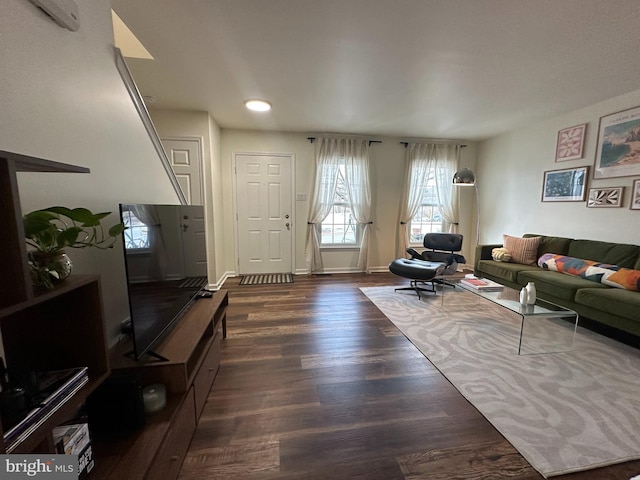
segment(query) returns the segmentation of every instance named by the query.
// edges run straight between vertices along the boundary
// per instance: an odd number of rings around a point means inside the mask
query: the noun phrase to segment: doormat
[[[179,286],[179,288],[200,288],[206,286],[208,282],[208,278],[205,276],[201,277],[190,277],[185,279]]]
[[[241,280],[240,285],[256,285],[275,284],[279,284],[294,283],[293,275],[290,273],[280,273],[276,274],[261,274],[247,275],[243,276]]]

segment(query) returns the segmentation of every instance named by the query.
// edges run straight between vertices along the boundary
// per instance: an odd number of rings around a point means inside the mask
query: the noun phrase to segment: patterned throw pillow
[[[549,253],[546,253],[538,259],[538,264],[541,268],[562,273],[578,276],[582,278],[614,287],[635,291],[640,291],[640,270],[629,269],[620,267],[616,265],[608,264],[566,256]]]
[[[504,243],[504,247],[511,253],[511,262],[528,265],[535,265],[537,258],[537,250],[541,240],[541,237],[530,237],[526,238],[514,237],[505,234],[503,235]]]

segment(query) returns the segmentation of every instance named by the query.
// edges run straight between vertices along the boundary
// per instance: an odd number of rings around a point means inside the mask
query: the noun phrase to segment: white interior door
[[[240,274],[281,273],[292,273],[292,232],[293,228],[292,207],[292,155],[246,154],[234,154],[236,205],[238,266]]]
[[[205,247],[205,221],[202,208],[195,208],[189,205],[182,205],[180,208],[180,219],[182,227],[182,246],[184,262],[184,275],[187,277],[207,276],[207,261]]]
[[[177,180],[184,194],[189,205],[203,205],[202,170],[201,150],[199,139],[176,139],[164,138],[161,141]]]

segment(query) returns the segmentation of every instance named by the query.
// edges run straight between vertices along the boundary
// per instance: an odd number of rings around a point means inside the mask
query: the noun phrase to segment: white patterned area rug
[[[447,288],[443,306],[441,296],[425,296],[420,302],[413,292],[394,292],[394,287],[361,287],[363,292],[442,373],[466,399],[484,415],[527,460],[536,470],[546,477],[584,470],[640,458],[640,351],[579,327],[575,339],[573,351],[563,353],[517,355],[521,317],[467,292]]]

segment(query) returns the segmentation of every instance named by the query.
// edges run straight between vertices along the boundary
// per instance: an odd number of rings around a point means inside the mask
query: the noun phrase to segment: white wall
[[[478,161],[481,216],[481,243],[502,243],[502,234],[519,235],[526,233],[533,233],[636,244],[640,244],[640,211],[629,209],[631,186],[635,177],[623,177],[593,180],[593,171],[600,117],[640,105],[640,90],[630,93],[487,140],[479,145]],[[622,208],[586,208],[586,202],[541,202],[544,171],[585,166],[590,166],[587,188],[595,187],[624,186],[625,191]],[[588,122],[583,159],[555,162],[555,152],[558,130]]]
[[[224,264],[224,251],[221,231],[226,230],[222,226],[223,210],[221,195],[222,178],[220,172],[220,130],[215,122],[207,112],[172,110],[150,108],[149,113],[160,138],[181,137],[199,138],[202,143],[204,202],[207,230],[207,248],[208,274],[210,287],[216,288],[222,285],[226,276]]]
[[[0,9],[0,101],[0,150],[4,150],[89,167],[91,174],[64,174],[20,173],[18,179],[23,212],[54,205],[73,207],[83,206],[95,211],[113,211],[106,221],[109,225],[117,222],[118,203],[175,203],[177,198],[127,92],[114,62],[113,39],[109,0],[78,2],[81,27],[76,33],[60,27],[38,8],[27,1],[2,2]],[[122,247],[120,241],[114,250],[104,251],[96,249],[70,250],[75,273],[97,273],[101,275],[108,338],[112,343],[116,338],[120,322],[128,316],[128,308]]]
[[[305,267],[304,247],[308,206],[308,198],[310,194],[311,176],[308,166],[312,165],[314,148],[312,144],[306,139],[307,135],[296,133],[250,131],[226,129],[222,128],[221,133],[221,147],[220,151],[221,171],[223,182],[222,195],[224,207],[224,249],[227,253],[225,260],[226,271],[235,273],[237,269],[237,263],[236,242],[234,236],[234,194],[233,187],[234,177],[232,169],[234,153],[255,153],[262,152],[290,154],[294,154],[295,193],[307,193],[307,202],[295,202],[295,209],[293,217],[293,224],[296,237],[294,242],[295,256],[294,271],[304,271]]]
[[[297,201],[295,211],[295,272],[306,273],[308,265],[305,256],[306,226],[313,178],[315,146],[307,139],[310,135],[302,133],[267,132],[222,129],[221,152],[225,222],[228,229],[225,233],[225,252],[235,252],[235,241],[233,237],[233,188],[232,161],[234,153],[260,152],[279,153],[293,153],[295,157],[295,193],[305,193],[308,201]],[[373,226],[370,249],[370,267],[372,271],[388,271],[388,264],[395,258],[400,196],[404,179],[405,151],[400,138],[381,138],[382,143],[370,145],[370,158]],[[357,250],[323,250],[323,260],[325,272],[360,271],[357,267]],[[472,251],[475,240],[474,200],[472,192],[461,192],[461,231],[465,236],[465,255],[469,255]],[[475,168],[475,144],[471,143],[462,151],[461,165]],[[227,256],[227,269],[235,271],[235,254]]]

